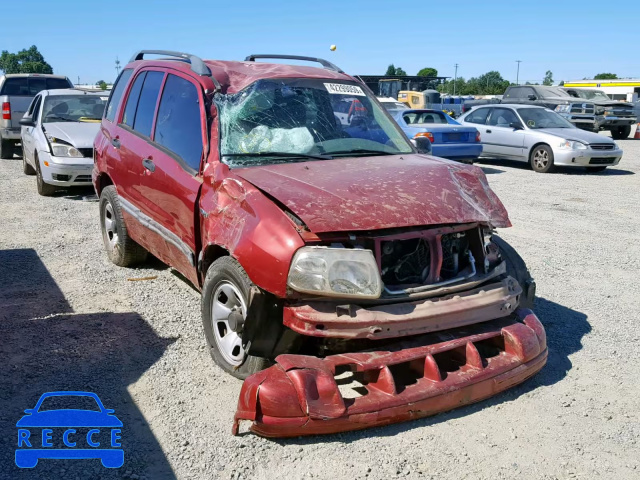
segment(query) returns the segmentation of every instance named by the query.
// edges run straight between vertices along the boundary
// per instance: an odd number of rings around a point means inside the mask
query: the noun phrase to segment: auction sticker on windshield
[[[328,92],[332,94],[354,95],[359,96],[366,96],[364,92],[360,87],[352,85],[345,84],[325,83],[324,84]]]

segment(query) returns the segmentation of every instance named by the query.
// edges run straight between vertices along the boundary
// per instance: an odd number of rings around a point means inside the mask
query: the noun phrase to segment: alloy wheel
[[[103,218],[103,225],[105,234],[108,240],[109,246],[111,249],[115,249],[118,242],[119,237],[118,236],[116,220],[113,208],[110,202],[105,204],[105,210]]]
[[[533,159],[535,167],[540,170],[544,169],[549,163],[549,155],[547,151],[543,149],[538,149],[534,154]]]

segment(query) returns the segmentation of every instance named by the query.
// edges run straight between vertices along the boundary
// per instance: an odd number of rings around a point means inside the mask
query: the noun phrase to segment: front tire
[[[530,163],[533,170],[539,173],[548,173],[554,170],[554,159],[553,152],[549,146],[545,145],[538,145],[531,150],[530,157]]]
[[[39,159],[35,156],[36,170],[36,177],[37,189],[38,193],[42,196],[52,196],[57,189],[54,185],[51,185],[44,182],[41,170],[39,163]]]
[[[242,329],[240,325],[247,316],[249,304],[249,293],[253,284],[240,264],[231,257],[222,257],[211,264],[207,272],[203,287],[201,304],[203,327],[210,354],[217,365],[226,372],[240,379],[245,379],[249,376],[268,367],[270,363],[264,358],[247,355],[245,351],[246,346],[242,344]]]
[[[611,132],[612,138],[616,140],[620,140],[627,139],[629,136],[631,132],[631,127],[632,126],[628,125],[626,126],[622,126],[612,129]]]
[[[147,251],[141,246],[128,236],[128,232],[123,217],[117,192],[114,186],[109,185],[101,191],[99,207],[101,228],[106,252],[111,262],[118,266],[127,267],[144,262],[147,257]]]
[[[519,307],[524,308],[533,309],[535,296],[535,282],[530,273],[524,261],[514,248],[499,236],[495,235],[492,238],[492,242],[498,246],[501,256],[505,260],[507,269],[507,274],[517,280],[523,291],[522,295],[520,296]]]

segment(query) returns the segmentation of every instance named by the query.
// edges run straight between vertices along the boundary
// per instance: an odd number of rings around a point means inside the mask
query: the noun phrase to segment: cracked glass
[[[412,153],[413,149],[393,121],[388,118],[382,109],[363,88],[354,82],[338,82],[320,79],[263,79],[254,83],[242,91],[235,94],[219,95],[215,97],[219,114],[221,138],[221,160],[231,167],[248,167],[258,165],[314,160],[325,160],[342,157],[388,155]]]

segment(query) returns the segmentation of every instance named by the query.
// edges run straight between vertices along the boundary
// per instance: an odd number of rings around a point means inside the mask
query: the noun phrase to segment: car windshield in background
[[[604,92],[598,91],[594,91],[580,90],[582,91],[577,91],[578,96],[581,98],[592,100],[602,100],[606,101],[611,100]]]
[[[540,108],[521,108],[517,110],[525,124],[531,129],[556,128],[575,128],[571,123],[556,113],[546,109]]]
[[[447,120],[444,114],[439,112],[411,112],[403,115],[403,118],[407,124],[413,125],[414,124],[448,124]]]
[[[45,97],[42,120],[42,123],[63,122],[97,122],[101,120],[108,96],[88,95],[82,95],[52,95]]]
[[[382,102],[383,107],[388,111],[392,111],[394,112],[400,110],[405,110],[408,108],[404,103],[398,102]]]
[[[232,168],[277,163],[284,163],[317,159],[328,159],[349,156],[366,156],[411,153],[413,149],[396,126],[386,115],[381,107],[356,83],[336,83],[329,80],[303,79],[266,80],[258,81],[237,94],[216,96],[221,128],[221,160]]]
[[[562,89],[554,87],[545,87],[545,91],[550,95],[544,95],[547,96],[568,97],[572,97],[569,93]]]
[[[42,90],[61,89],[70,88],[71,86],[67,80],[62,78],[32,77],[10,77],[6,79],[1,92],[0,90],[0,95],[21,96],[34,96]]]

